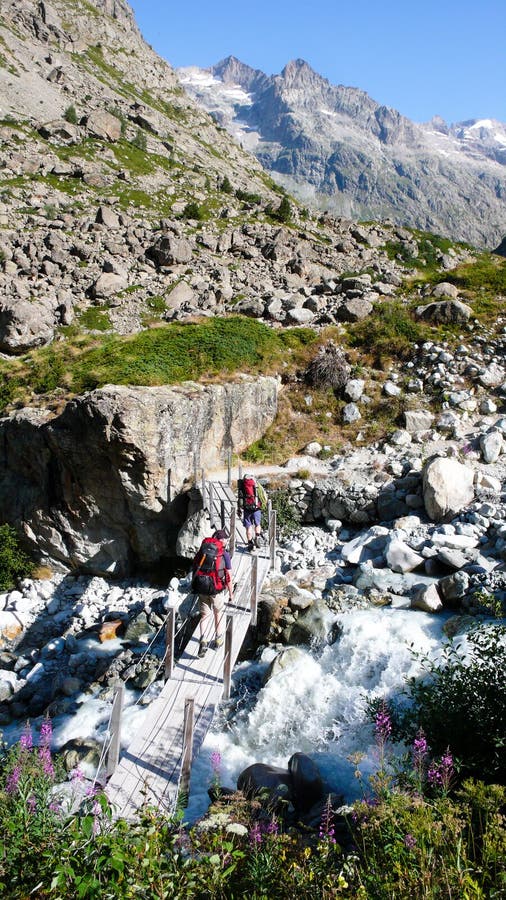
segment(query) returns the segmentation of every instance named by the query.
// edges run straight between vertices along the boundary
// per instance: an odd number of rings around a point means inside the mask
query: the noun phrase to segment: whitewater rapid
[[[234,693],[215,721],[192,768],[189,804],[184,818],[190,823],[203,814],[209,803],[207,789],[214,777],[210,754],[217,751],[221,757],[221,784],[233,787],[241,770],[256,761],[284,767],[293,753],[301,751],[310,755],[318,765],[328,789],[342,794],[348,803],[361,796],[362,786],[356,775],[356,765],[348,757],[362,754],[360,768],[364,782],[377,766],[377,754],[372,727],[365,714],[367,699],[396,697],[403,691],[407,679],[421,673],[421,661],[416,654],[437,659],[446,640],[442,629],[450,614],[433,615],[412,610],[383,608],[351,611],[335,616],[343,632],[335,643],[313,651],[305,647],[292,665],[271,678],[262,687],[262,679],[275,653],[268,647],[259,661],[244,663],[234,671]]]

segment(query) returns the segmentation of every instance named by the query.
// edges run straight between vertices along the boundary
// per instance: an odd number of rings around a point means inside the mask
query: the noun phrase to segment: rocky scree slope
[[[276,179],[302,200],[338,214],[367,219],[392,218],[396,223],[436,232],[483,247],[495,248],[504,236],[506,225],[504,201],[506,194],[506,125],[492,120],[472,120],[450,126],[437,116],[428,124],[416,124],[392,109],[378,103],[358,88],[333,85],[300,59],[289,62],[279,75],[267,76],[231,56],[205,71],[192,67],[180,70],[180,78],[187,91],[260,160]]]
[[[405,269],[383,249],[388,240],[414,242],[408,231],[398,236],[391,226],[359,226],[345,219],[303,217],[294,203],[291,222],[285,224],[275,218],[282,199],[256,163],[182,93],[172,69],[143,42],[127,3],[95,4],[56,0],[52,3],[4,2],[0,23],[2,42],[0,76],[2,103],[0,165],[3,173],[0,194],[0,352],[13,355],[50,342],[65,328],[133,333],[155,322],[196,315],[219,315],[231,310],[282,324],[317,324],[337,303],[327,303],[325,286],[346,272],[359,274],[372,266],[377,284],[387,285],[386,293],[399,284]],[[442,264],[450,268],[456,261],[440,255]]]

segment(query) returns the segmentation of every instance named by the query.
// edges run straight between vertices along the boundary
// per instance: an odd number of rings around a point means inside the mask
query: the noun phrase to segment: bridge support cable
[[[181,766],[180,789],[186,797],[189,793],[190,775],[193,756],[194,718],[194,698],[186,698],[184,705],[183,738],[182,761]]]
[[[165,642],[164,665],[164,676],[166,681],[172,677],[175,659],[175,609],[172,607],[168,612],[166,621]]]
[[[223,679],[223,699],[227,701],[230,697],[231,678],[232,666],[232,648],[233,634],[234,618],[232,615],[228,614],[226,618],[226,628],[225,637],[224,656]]]
[[[110,736],[111,734],[110,744],[107,755],[106,773],[108,779],[115,770],[119,760],[121,737],[121,719],[124,700],[125,687],[121,682],[117,687],[114,694],[110,722]]]

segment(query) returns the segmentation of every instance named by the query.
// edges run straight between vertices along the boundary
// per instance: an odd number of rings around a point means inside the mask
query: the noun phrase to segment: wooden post
[[[238,469],[238,479],[241,480],[243,476],[242,464],[239,464]]]
[[[203,509],[207,508],[206,507],[206,483],[205,474],[204,470],[202,470],[201,475],[201,490],[203,505]]]
[[[275,571],[276,565],[276,510],[271,509],[271,513],[269,523],[269,538],[270,560],[270,569]]]
[[[227,452],[227,483],[229,487],[231,484],[231,466],[232,452],[230,448]]]
[[[188,698],[185,700],[184,711],[183,738],[182,759],[181,771],[180,788],[183,793],[187,796],[189,789],[190,775],[193,753],[194,714],[194,698]]]
[[[232,557],[235,551],[236,531],[236,508],[232,506],[230,517],[230,527],[229,548],[230,556]]]
[[[119,684],[116,689],[114,695],[111,715],[110,730],[111,737],[109,749],[107,755],[106,775],[108,779],[112,775],[118,765],[119,759],[121,731],[121,718],[124,699],[124,691],[125,689],[123,684]]]
[[[258,591],[258,555],[252,555],[251,580],[251,624],[256,627],[257,621],[257,613]]]
[[[230,696],[231,673],[232,669],[232,648],[233,626],[233,616],[228,614],[226,615],[226,627],[224,651],[224,659],[223,680],[224,684],[223,691],[223,699],[228,700]]]
[[[165,646],[164,664],[165,668],[165,679],[166,681],[172,677],[174,662],[175,623],[175,608],[170,608],[168,612],[166,623]]]
[[[208,483],[209,507],[209,514],[211,526],[214,530],[215,524],[214,513],[213,484],[210,480]]]
[[[225,529],[226,518],[225,511],[225,501],[223,498],[220,502],[220,528]]]

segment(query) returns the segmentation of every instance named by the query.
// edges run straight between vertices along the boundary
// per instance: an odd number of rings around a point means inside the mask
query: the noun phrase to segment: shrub
[[[292,216],[292,208],[290,203],[287,197],[283,197],[278,208],[272,214],[274,218],[283,223],[287,223],[291,220]]]
[[[351,376],[351,368],[347,362],[344,353],[342,349],[332,341],[329,341],[320,347],[317,354],[309,364],[304,374],[305,381],[310,385],[316,387],[330,387],[336,390],[342,389]]]
[[[186,219],[192,219],[201,220],[203,217],[203,211],[200,205],[195,201],[189,201],[186,205],[182,212],[182,217]]]
[[[506,689],[504,678],[506,667],[506,627],[501,625],[479,625],[467,635],[468,648],[466,652],[452,640],[444,650],[442,662],[435,662],[422,658],[427,677],[420,679],[411,679],[406,693],[414,706],[404,714],[403,725],[409,735],[422,727],[429,742],[436,751],[442,752],[449,746],[460,762],[462,772],[492,781],[497,780],[504,784],[506,777]]]
[[[221,192],[228,194],[232,194],[233,192],[233,188],[228,176],[224,176],[224,177],[221,183],[220,188]]]
[[[137,129],[136,135],[132,138],[131,142],[133,146],[142,151],[146,151],[147,147],[147,138],[145,133],[141,129]]]
[[[19,579],[30,576],[32,571],[32,564],[28,557],[20,547],[18,537],[16,531],[9,524],[0,525],[0,590],[5,591],[11,589]]]
[[[348,339],[351,346],[359,348],[372,355],[374,362],[378,365],[382,365],[385,361],[396,357],[403,358],[411,354],[413,343],[421,343],[434,337],[434,332],[426,324],[415,321],[411,310],[399,300],[388,302],[383,302],[367,318],[348,327]]]
[[[301,525],[302,519],[301,514],[293,502],[291,495],[288,489],[284,488],[280,488],[268,494],[273,508],[276,512],[276,522],[278,530],[282,538],[287,538]]]
[[[65,111],[63,118],[68,122],[72,124],[77,124],[78,120],[76,109],[74,105],[69,105]]]

